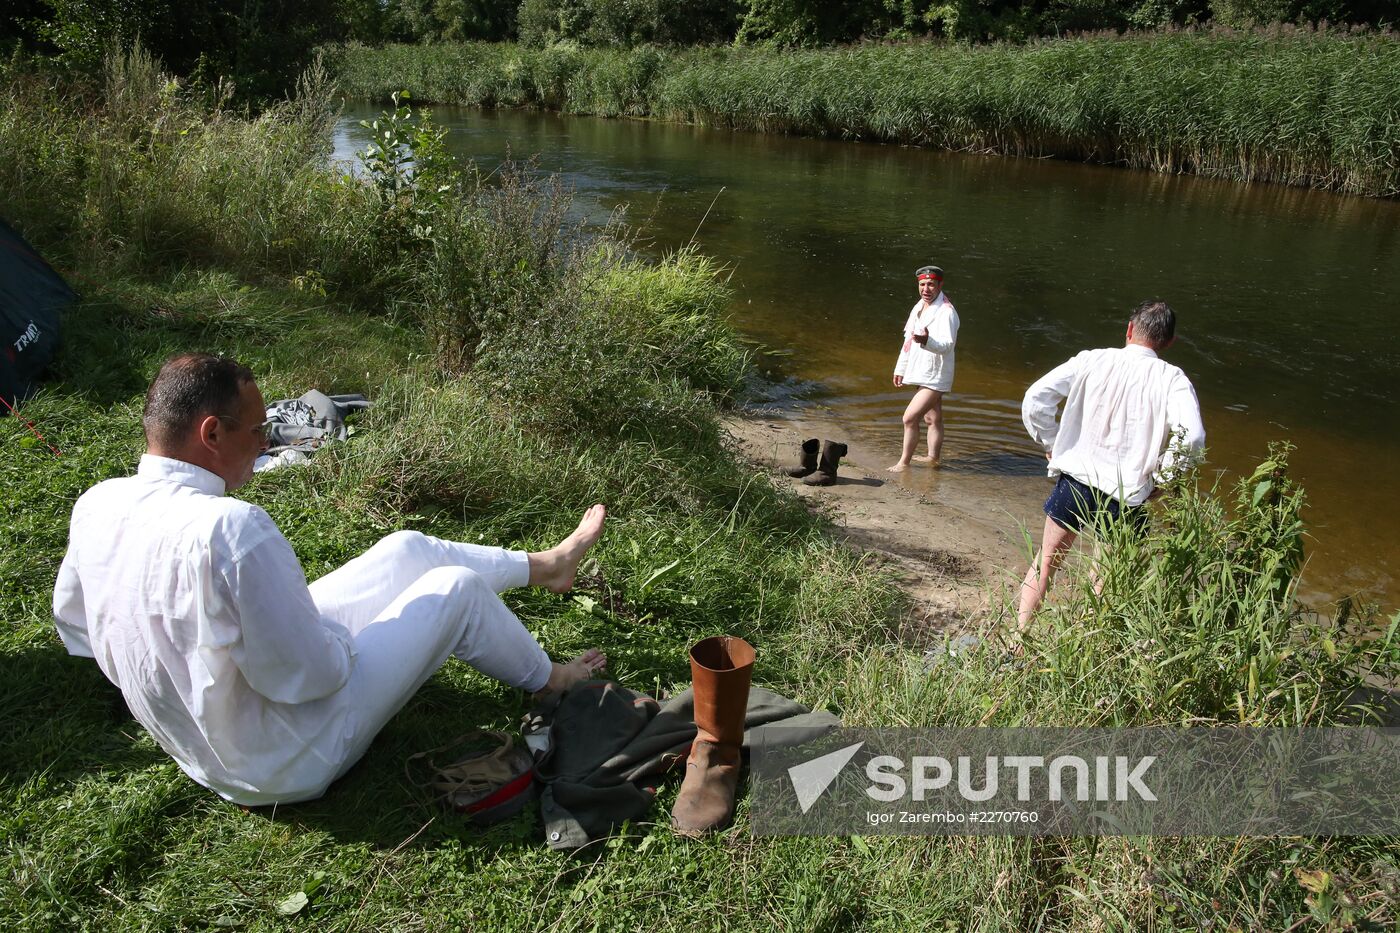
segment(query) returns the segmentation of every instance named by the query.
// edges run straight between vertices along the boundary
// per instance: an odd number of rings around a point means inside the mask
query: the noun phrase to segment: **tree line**
[[[516,11],[518,40],[530,46],[570,39],[586,46],[729,43],[806,47],[874,40],[950,39],[960,41],[1020,41],[1077,32],[1104,30],[1148,30],[1208,23],[1239,27],[1280,23],[1321,23],[1389,27],[1400,22],[1400,0],[522,0]],[[438,7],[452,6],[464,0],[417,0]]]
[[[177,74],[210,81],[231,76],[245,99],[279,96],[290,86],[317,46],[331,42],[410,43],[476,40],[515,41],[535,47],[564,42],[593,47],[727,44],[806,47],[874,40],[892,41],[933,38],[972,42],[1017,41],[1094,30],[1148,30],[1204,23],[1237,26],[1298,22],[1390,28],[1400,22],[1400,0],[10,0],[0,17],[0,50],[12,55],[16,49],[78,67],[95,67],[108,47],[138,40]]]

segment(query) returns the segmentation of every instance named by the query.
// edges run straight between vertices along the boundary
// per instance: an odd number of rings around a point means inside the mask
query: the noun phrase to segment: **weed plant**
[[[334,51],[336,81],[348,95],[379,100],[403,86],[425,99],[477,106],[533,106],[608,116],[645,116],[760,131],[832,136],[1017,156],[1066,158],[1174,173],[1195,173],[1244,181],[1270,181],[1379,196],[1400,194],[1400,40],[1395,34],[1275,27],[1256,31],[1215,30],[1093,35],[1016,45],[963,46],[921,43],[804,50],[741,48],[586,50],[565,44],[538,49],[496,44],[348,47]]]
[[[598,643],[621,683],[654,693],[687,683],[686,646],[721,631],[749,638],[760,650],[756,681],[864,725],[1329,723],[1345,717],[1356,684],[1394,677],[1394,627],[1367,641],[1313,625],[1291,600],[1302,530],[1282,451],[1230,501],[1184,482],[1145,543],[1115,541],[1101,564],[1102,594],[1073,572],[1028,640],[1027,664],[1009,665],[998,643],[1010,609],[996,593],[983,647],[929,672],[920,654],[941,637],[906,621],[898,589],[870,561],[833,544],[799,503],[728,452],[716,418],[737,392],[746,357],[719,316],[725,289],[714,263],[691,252],[648,264],[627,249],[623,232],[568,230],[558,186],[525,170],[486,183],[467,168],[433,161],[433,126],[397,109],[380,120],[386,146],[351,179],[325,164],[327,107],[314,74],[299,97],[255,119],[201,108],[139,55],[111,63],[105,86],[72,91],[17,73],[2,76],[0,181],[6,212],[85,294],[70,315],[52,380],[21,411],[63,454],[55,458],[16,417],[0,419],[0,704],[0,925],[7,929],[553,929],[1264,928],[1395,923],[1400,876],[1392,840],[752,838],[744,801],[735,831],[698,842],[673,838],[663,824],[675,788],[663,788],[651,818],[573,858],[546,850],[530,813],[485,832],[469,830],[413,787],[404,759],[473,727],[511,728],[525,705],[518,694],[452,663],[433,678],[321,801],[245,812],[189,782],[136,723],[91,660],[67,657],[49,621],[72,501],[96,481],[128,473],[140,452],[141,394],[160,361],[175,350],[214,349],[248,361],[270,399],[314,388],[365,392],[376,401],[348,442],[323,449],[308,467],[261,474],[239,494],[269,511],[315,578],[399,528],[530,549],[553,543],[594,500],[610,504],[609,527],[572,596],[511,592],[506,599],[556,657]]]

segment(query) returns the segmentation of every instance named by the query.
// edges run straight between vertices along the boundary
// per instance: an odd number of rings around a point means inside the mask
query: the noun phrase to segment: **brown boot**
[[[818,469],[816,473],[803,479],[803,484],[815,486],[825,486],[834,485],[837,480],[837,472],[841,458],[847,455],[848,449],[846,444],[827,440],[823,443],[820,455]]]
[[[695,720],[698,731],[686,764],[686,774],[672,812],[672,829],[679,834],[693,836],[725,828],[733,821],[735,793],[739,777],[746,708],[755,652],[751,645],[738,637],[720,636],[702,640],[691,649],[690,656],[693,681]]]
[[[813,438],[802,442],[799,466],[789,468],[785,471],[788,476],[796,478],[804,477],[814,472],[817,468],[820,443],[817,438]]]

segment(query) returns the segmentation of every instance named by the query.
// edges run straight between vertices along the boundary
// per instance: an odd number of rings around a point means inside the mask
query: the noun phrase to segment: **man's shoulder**
[[[238,556],[270,537],[281,535],[275,523],[265,510],[254,504],[224,495],[213,495],[184,486],[155,482],[140,476],[129,476],[103,480],[81,494],[74,508],[74,520],[83,522],[130,523],[159,528],[166,534],[201,540]]]
[[[89,497],[96,498],[107,496],[120,495],[124,490],[136,488],[141,482],[140,478],[134,474],[125,476],[113,477],[99,481],[85,491],[80,497],[80,501]]]
[[[1194,392],[1194,387],[1183,369],[1159,356],[1154,356],[1131,354],[1131,365],[1136,367],[1135,379],[1155,387],[1158,392],[1169,394],[1184,386]]]
[[[1151,368],[1161,375],[1164,381],[1185,380],[1189,385],[1190,381],[1185,372],[1178,366],[1158,356],[1145,359]]]
[[[205,496],[199,498],[189,514],[180,521],[181,532],[193,540],[204,541],[213,552],[222,554],[231,560],[237,561],[254,549],[270,540],[283,538],[271,516],[263,508],[248,502],[226,496]]]
[[[125,502],[137,500],[142,494],[144,484],[139,477],[132,475],[106,479],[95,484],[82,493],[75,502],[74,514],[79,515],[92,511],[105,511],[119,507]]]
[[[1082,370],[1096,362],[1112,360],[1116,351],[1115,348],[1091,348],[1080,351],[1068,359],[1064,365],[1073,364]]]
[[[1142,353],[1127,346],[1115,346],[1082,351],[1077,357],[1087,360],[1104,361],[1125,361],[1161,373],[1186,378],[1184,371],[1177,366],[1156,355]]]
[[[270,515],[261,507],[245,501],[224,496],[216,498],[217,504],[209,516],[212,531],[227,541],[233,556],[240,556],[270,538],[282,536]]]

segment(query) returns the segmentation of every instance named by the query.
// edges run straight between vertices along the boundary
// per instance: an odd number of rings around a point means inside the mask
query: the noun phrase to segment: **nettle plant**
[[[359,155],[365,174],[378,197],[380,212],[377,221],[382,233],[402,248],[432,241],[436,219],[456,200],[454,195],[460,173],[445,144],[446,129],[433,123],[428,110],[420,110],[416,116],[408,104],[409,92],[401,91],[390,95],[394,108],[372,121],[361,121],[361,126],[371,131],[373,139]]]

